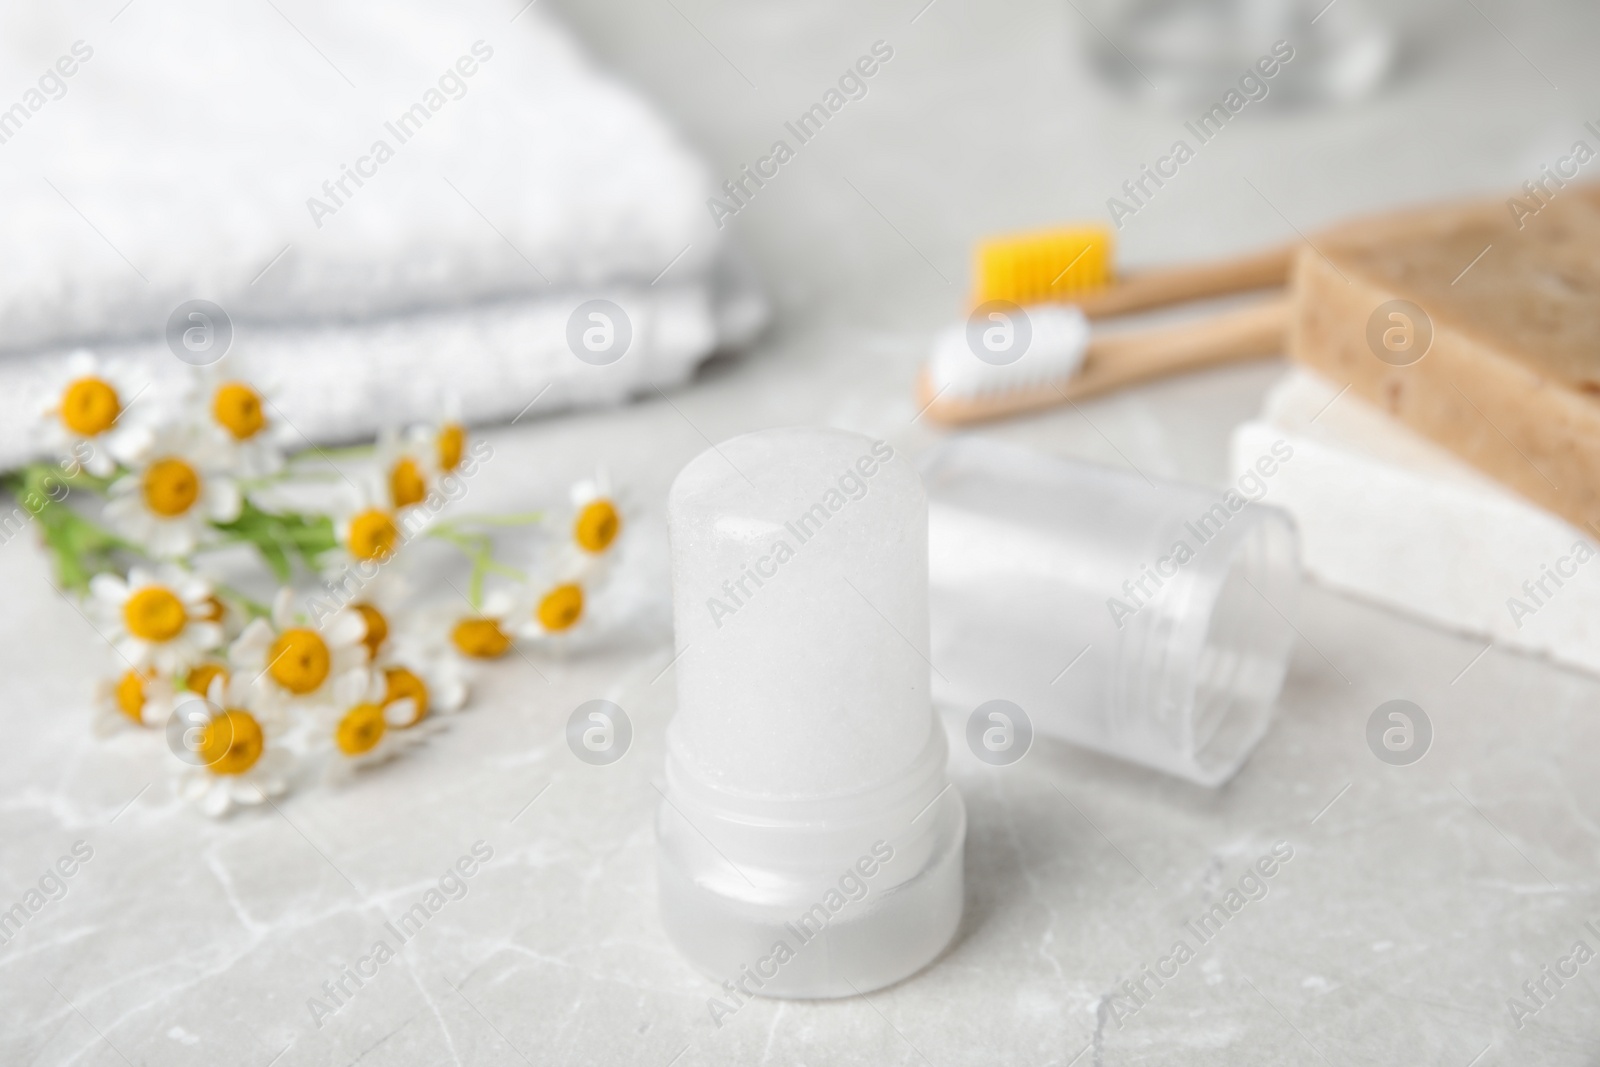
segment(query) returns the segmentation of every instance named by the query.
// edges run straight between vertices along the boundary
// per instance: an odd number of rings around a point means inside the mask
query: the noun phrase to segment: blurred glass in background
[[[1105,81],[1129,95],[1173,106],[1213,101],[1234,87],[1278,41],[1293,47],[1293,60],[1274,78],[1264,104],[1303,107],[1361,99],[1379,88],[1393,69],[1398,49],[1398,30],[1366,0],[1071,0],[1089,23],[1081,36],[1092,66]]]

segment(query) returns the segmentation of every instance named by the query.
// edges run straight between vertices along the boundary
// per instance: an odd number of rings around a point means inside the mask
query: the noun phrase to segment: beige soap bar
[[[1590,532],[1600,533],[1600,188],[1568,186],[1539,201],[1523,194],[1518,210],[1504,198],[1390,215],[1349,224],[1314,238],[1295,262],[1288,345],[1291,357],[1364,397],[1506,486]]]

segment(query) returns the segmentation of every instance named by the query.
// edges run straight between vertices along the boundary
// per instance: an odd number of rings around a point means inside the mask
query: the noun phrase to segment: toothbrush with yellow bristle
[[[1089,321],[1254,290],[1281,289],[1286,283],[1295,245],[1212,262],[1141,271],[1120,279],[1113,276],[1114,237],[1107,228],[1090,226],[994,239],[981,243],[976,255],[973,311],[966,321],[941,332],[918,382],[918,407],[936,422],[958,424],[993,419],[1063,403],[1163,375],[1282,352],[1288,304],[1283,295],[1179,325],[1105,334],[1091,328]]]

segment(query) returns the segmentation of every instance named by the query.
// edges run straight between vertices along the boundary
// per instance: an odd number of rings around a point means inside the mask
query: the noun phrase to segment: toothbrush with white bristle
[[[938,335],[926,370],[935,394],[954,389],[958,395],[976,397],[1041,387],[1069,378],[1079,369],[1090,342],[1090,324],[1083,312],[1071,305],[1038,305],[1024,310],[1021,316],[994,312],[995,319],[974,324],[953,324]],[[1006,348],[1023,346],[1017,331],[1027,332],[1025,347],[1019,357],[1008,361]],[[986,335],[999,334],[1008,343],[985,346]],[[1025,316],[1026,325],[1017,321]]]
[[[1289,300],[1280,296],[1178,325],[1105,333],[1091,326],[1089,320],[1229,294],[1285,286],[1294,246],[1285,246],[1217,262],[1144,271],[1110,285],[1110,232],[1093,227],[984,243],[978,253],[976,309],[971,319],[940,332],[917,384],[917,406],[935,422],[961,424],[998,418],[1072,401],[1143,380],[1222,363],[1277,354],[1283,351]]]
[[[1141,381],[1210,366],[1283,353],[1289,307],[1288,297],[1279,297],[1187,323],[1100,335],[1078,309],[1046,305],[1025,309],[1033,332],[1026,351],[1011,364],[995,365],[975,355],[961,326],[941,332],[932,356],[918,382],[917,407],[936,422],[954,425],[991,420],[1079,400]]]

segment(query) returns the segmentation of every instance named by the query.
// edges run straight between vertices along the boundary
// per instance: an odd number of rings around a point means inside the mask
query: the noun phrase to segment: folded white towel
[[[0,11],[0,65],[14,98],[0,95],[0,467],[31,453],[26,389],[41,362],[82,343],[135,356],[154,369],[180,369],[161,339],[173,308],[196,297],[218,303],[234,321],[236,353],[270,367],[284,390],[286,415],[314,436],[368,433],[361,411],[401,421],[454,392],[468,418],[514,415],[521,404],[510,385],[551,386],[551,402],[604,399],[685,377],[697,359],[759,323],[762,307],[751,289],[717,285],[724,249],[704,207],[709,176],[699,160],[642,100],[591,66],[563,29],[526,0],[355,0],[218,5],[196,0],[106,0],[91,17],[82,6],[22,5]],[[609,369],[588,367],[565,348],[565,316],[587,299],[606,296],[645,322],[623,360]],[[355,390],[360,403],[334,402]]]

